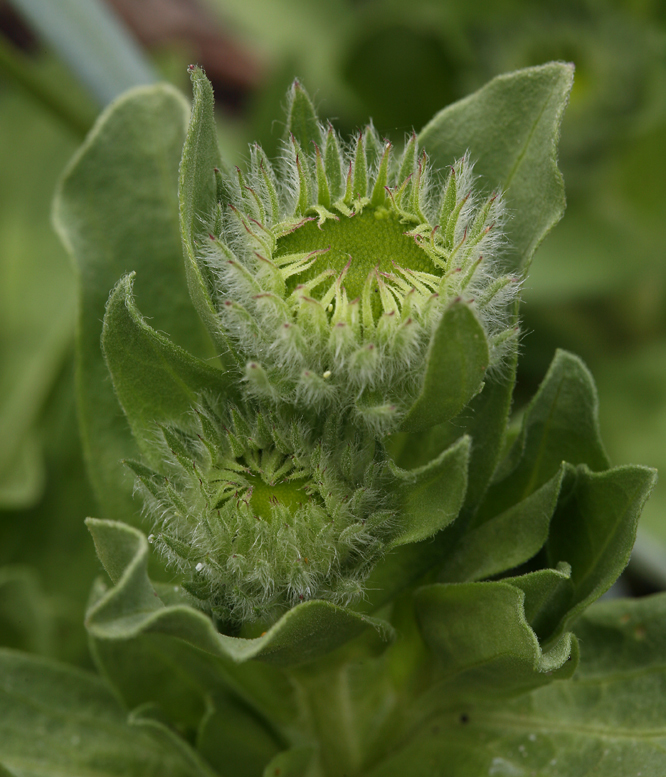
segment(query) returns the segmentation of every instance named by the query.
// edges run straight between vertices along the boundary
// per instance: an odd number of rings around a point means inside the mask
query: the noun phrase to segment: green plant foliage
[[[369,773],[374,777],[387,777],[409,773],[418,777],[432,774],[433,765],[444,764],[452,777],[523,774],[572,775],[598,772],[619,777],[629,774],[658,775],[663,768],[663,730],[660,698],[664,681],[662,659],[664,644],[663,625],[666,599],[662,595],[636,602],[620,601],[597,605],[577,623],[576,630],[580,638],[581,662],[574,679],[566,683],[556,683],[495,706],[476,701],[453,710],[423,730],[413,743]]]
[[[38,500],[46,483],[39,421],[53,384],[69,351],[74,322],[74,279],[65,254],[48,225],[51,191],[59,172],[75,148],[74,140],[60,127],[43,121],[43,114],[14,88],[6,88],[4,84],[1,99],[0,141],[3,148],[12,149],[12,154],[3,154],[0,163],[0,179],[4,193],[0,223],[1,264],[0,269],[0,436],[0,506],[4,509],[33,506]]]
[[[656,777],[666,762],[656,750],[664,720],[657,702],[662,600],[594,606],[627,565],[642,508],[655,481],[652,469],[611,465],[600,440],[596,388],[581,359],[560,350],[523,416],[520,429],[507,425],[516,372],[518,293],[535,249],[564,211],[563,183],[556,162],[559,125],[571,85],[572,67],[557,62],[504,75],[442,112],[397,150],[368,125],[347,142],[320,119],[300,81],[289,88],[282,152],[275,162],[256,144],[243,168],[229,169],[217,149],[212,89],[200,68],[190,68],[195,98],[186,133],[181,96],[164,86],[133,90],[107,109],[65,174],[55,207],[57,226],[76,262],[80,279],[79,392],[85,452],[105,518],[86,521],[109,582],[96,581],[85,617],[93,658],[105,683],[7,652],[4,687],[13,693],[15,671],[50,687],[57,708],[61,685],[77,689],[82,716],[81,753],[55,748],[55,768],[119,770],[108,754],[125,737],[118,763],[130,775],[140,754],[148,760],[142,773],[316,777],[391,775],[582,774],[615,755]],[[24,733],[51,712],[23,705],[20,730],[8,728],[0,765],[19,772],[28,753]],[[150,535],[131,527],[142,501]],[[648,715],[633,692],[640,687],[653,701]],[[612,683],[623,705],[602,703]],[[629,754],[629,729],[644,743]],[[113,717],[107,739],[94,727]],[[53,767],[45,760],[29,768],[40,774]]]
[[[445,109],[434,117],[420,133],[419,139],[438,164],[449,164],[468,149],[477,149],[476,171],[486,179],[489,186],[504,189],[507,205],[513,216],[508,229],[511,260],[517,270],[528,268],[534,252],[546,234],[560,219],[564,210],[564,185],[557,166],[557,144],[560,123],[573,80],[573,67],[560,63],[552,63],[541,67],[526,69],[517,74],[497,78],[473,95]]]
[[[166,729],[151,725],[137,716],[129,718],[110,690],[95,676],[44,660],[3,649],[0,653],[1,677],[0,696],[0,763],[8,774],[44,775],[60,772],[85,774],[92,772],[105,775],[162,775],[210,777],[213,773],[195,754],[173,738]]]
[[[191,308],[184,281],[175,189],[186,118],[186,105],[180,93],[163,85],[132,90],[100,117],[90,137],[69,166],[56,196],[54,215],[56,227],[79,269],[78,393],[83,443],[91,480],[105,515],[128,519],[136,509],[131,497],[132,479],[123,476],[121,459],[136,454],[136,447],[125,420],[117,414],[117,402],[99,346],[103,314],[109,291],[129,270],[139,274],[134,289],[146,314],[153,316],[154,323],[197,354],[211,355],[210,346],[204,341],[198,320]],[[148,282],[149,267],[158,267],[159,281],[157,287]]]

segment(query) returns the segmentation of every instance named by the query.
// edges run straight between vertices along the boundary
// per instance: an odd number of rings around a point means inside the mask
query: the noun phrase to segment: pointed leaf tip
[[[286,131],[286,138],[294,137],[305,153],[309,153],[313,143],[322,146],[323,138],[316,111],[313,102],[299,80],[295,78],[288,94],[288,101]]]

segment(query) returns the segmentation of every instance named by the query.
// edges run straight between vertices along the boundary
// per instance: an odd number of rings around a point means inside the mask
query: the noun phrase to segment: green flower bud
[[[355,601],[362,595],[364,579],[384,551],[385,544],[391,536],[394,507],[386,489],[388,471],[385,461],[357,439],[332,445],[338,434],[333,421],[329,423],[318,441],[302,421],[291,420],[278,413],[269,414],[233,407],[217,410],[213,402],[204,400],[196,409],[191,427],[161,426],[157,441],[163,463],[159,473],[137,462],[127,462],[137,478],[154,526],[150,542],[184,577],[183,587],[208,611],[224,622],[240,624],[258,619],[272,623],[287,608],[314,597],[346,605]]]
[[[392,431],[411,404],[422,384],[428,346],[446,308],[460,299],[472,308],[488,339],[491,368],[499,366],[516,333],[508,312],[520,284],[501,271],[502,223],[505,217],[501,196],[483,197],[475,191],[471,160],[466,155],[451,167],[445,180],[433,170],[413,133],[400,154],[369,125],[345,145],[331,126],[321,125],[301,84],[295,82],[289,94],[288,131],[281,158],[274,167],[258,145],[251,148],[249,169],[220,177],[219,207],[210,216],[209,246],[200,248],[214,275],[222,326],[239,356],[260,366],[246,373],[248,391],[257,398],[284,401],[315,408],[354,406],[354,414],[379,434]]]

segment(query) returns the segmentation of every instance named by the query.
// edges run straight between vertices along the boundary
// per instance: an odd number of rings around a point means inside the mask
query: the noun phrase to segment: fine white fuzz
[[[330,125],[316,124],[309,147],[303,147],[293,135],[285,141],[276,169],[257,145],[251,148],[249,169],[226,178],[219,211],[211,221],[210,241],[201,249],[216,281],[220,322],[241,360],[250,395],[265,400],[287,402],[302,407],[351,409],[356,418],[380,435],[393,430],[420,388],[428,345],[445,309],[456,299],[470,305],[487,335],[491,356],[490,369],[497,368],[518,339],[509,313],[520,286],[517,278],[502,273],[500,257],[503,241],[504,210],[500,194],[486,199],[476,193],[472,165],[467,155],[454,163],[445,180],[432,170],[414,135],[408,138],[401,156],[369,125],[346,146]]]
[[[339,425],[332,418],[316,441],[303,424],[279,414],[227,406],[223,412],[205,399],[196,408],[189,428],[161,427],[158,435],[163,465],[158,473],[137,462],[127,462],[135,475],[153,525],[150,542],[184,578],[183,586],[199,605],[223,622],[239,624],[259,619],[266,624],[276,619],[285,609],[315,597],[346,606],[362,596],[364,580],[382,554],[393,529],[393,507],[386,486],[390,475],[381,455],[358,439],[339,439]]]

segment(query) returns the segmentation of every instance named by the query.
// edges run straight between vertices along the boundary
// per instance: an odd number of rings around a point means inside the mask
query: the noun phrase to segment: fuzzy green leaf
[[[569,627],[583,611],[613,584],[627,564],[634,543],[639,518],[643,507],[656,481],[656,472],[646,467],[632,466],[618,467],[602,473],[591,472],[582,465],[563,484],[561,501],[551,522],[550,534],[544,550],[546,562],[551,567],[563,560],[571,565],[572,595],[559,626],[558,632]],[[551,618],[556,617],[556,610],[551,610]]]
[[[453,584],[436,584],[421,588],[415,594],[416,611],[424,641],[441,661],[446,693],[455,692],[459,697],[474,696],[514,695],[559,678],[569,678],[575,669],[577,654],[576,643],[571,634],[565,634],[547,650],[542,650],[537,637],[525,617],[525,592],[507,581]]]
[[[408,470],[420,467],[437,456],[464,433],[472,438],[467,491],[463,513],[473,512],[482,500],[502,453],[503,445],[514,385],[517,359],[515,353],[505,373],[485,381],[482,391],[470,401],[461,413],[449,422],[435,426],[417,434],[399,433],[388,439],[387,445],[397,464]]]
[[[212,348],[187,294],[178,224],[177,175],[188,109],[181,94],[169,86],[159,85],[131,90],[111,105],[101,116],[64,175],[54,205],[54,220],[59,233],[79,269],[78,393],[82,438],[91,479],[104,513],[126,519],[137,511],[132,498],[132,479],[124,475],[121,459],[137,456],[136,446],[118,405],[99,344],[104,310],[111,287],[129,271],[137,271],[136,295],[142,310],[151,317],[155,328],[165,331],[178,343],[198,356],[213,356]]]
[[[531,402],[524,416],[522,431],[505,460],[500,466],[496,478],[499,482],[490,488],[477,518],[479,522],[527,497],[557,473],[563,461],[576,465],[585,463],[592,471],[602,471],[610,466],[601,441],[598,420],[598,399],[592,376],[579,358],[564,351],[558,351],[538,391]]]
[[[445,764],[447,777],[528,776],[567,777],[584,775],[661,777],[666,771],[666,716],[663,700],[666,672],[663,659],[666,648],[666,594],[635,600],[610,601],[594,605],[577,624],[581,655],[578,671],[571,682],[550,684],[523,696],[496,704],[480,701],[455,707],[423,729],[405,748],[370,771],[370,777],[432,777],[434,764]]]
[[[49,661],[28,656],[0,648],[0,764],[9,774],[24,777],[49,777],[55,774],[127,777],[213,777],[211,773],[181,739],[179,744],[167,737],[158,737],[145,726],[131,725],[118,701],[108,688],[94,675]]]
[[[262,636],[254,639],[238,638],[217,633],[210,618],[186,604],[167,605],[161,600],[147,576],[148,544],[143,534],[129,526],[115,522],[88,519],[87,524],[92,534],[99,557],[116,585],[93,604],[88,613],[86,622],[91,635],[97,639],[128,640],[142,634],[155,632],[178,637],[206,652],[239,663],[254,659],[281,666],[290,666],[304,663],[332,651],[370,627],[376,628],[389,638],[391,631],[387,624],[326,602],[317,600],[307,601],[288,611]]]
[[[379,561],[369,576],[366,587],[366,596],[356,609],[363,612],[371,612],[393,598],[402,590],[426,574],[441,561],[451,540],[449,536],[450,529],[443,531],[458,514],[464,501],[467,485],[470,442],[469,437],[463,437],[429,463],[417,469],[406,471],[393,466],[394,474],[399,477],[397,488],[402,500],[401,521],[402,527],[393,541],[393,548],[385,558]]]
[[[104,352],[118,398],[127,416],[133,431],[148,461],[155,465],[154,440],[157,424],[183,419],[196,403],[202,392],[210,392],[215,396],[236,390],[229,387],[229,376],[223,371],[193,356],[150,327],[143,318],[135,305],[133,291],[134,273],[120,281],[111,294],[105,314],[102,341]]]
[[[464,535],[461,540],[453,549],[439,576],[440,581],[453,582],[475,581],[500,574],[529,560],[542,548],[548,536],[550,522],[555,510],[564,474],[563,466],[556,475],[525,499]]]
[[[266,731],[266,720],[282,725],[297,716],[293,688],[280,669],[262,662],[238,664],[203,651],[176,636],[153,632],[140,634],[132,639],[91,639],[91,647],[95,663],[101,674],[108,679],[129,709],[150,703],[158,705],[165,719],[174,727],[193,739],[204,725],[206,718],[223,705],[227,709],[236,708],[247,717],[250,713],[259,736]],[[164,584],[155,586],[162,601],[168,604],[183,604],[183,590],[178,586]],[[103,584],[95,596],[96,601],[107,592]]]
[[[538,245],[563,214],[565,205],[563,180],[557,166],[557,147],[561,119],[573,81],[573,65],[556,62],[499,76],[475,93],[446,108],[435,116],[420,133],[419,141],[426,149],[437,167],[443,168],[469,151],[475,164],[475,172],[481,175],[490,187],[504,192],[506,204],[511,217],[506,226],[508,239],[508,259],[516,270],[527,269]]]
[[[457,302],[452,304],[444,313],[431,341],[428,352],[424,380],[420,393],[403,422],[400,430],[413,433],[447,421],[457,415],[463,408],[482,388],[484,373],[489,361],[488,346],[483,329],[469,307],[463,303]]]
[[[428,464],[415,470],[403,470],[394,465],[391,466],[392,475],[397,479],[396,489],[401,503],[400,516],[400,529],[390,545],[394,548],[428,539],[449,525],[458,515],[465,495],[467,482],[467,471],[471,442],[470,437],[462,437],[459,441]]]
[[[295,138],[302,149],[307,153],[311,152],[313,143],[322,148],[322,139],[317,116],[314,106],[309,96],[298,80],[294,80],[287,96],[288,104],[287,111],[286,134],[287,140],[291,134]]]
[[[458,419],[453,419],[453,427],[470,435],[473,441],[469,472],[469,482],[465,505],[465,510],[474,511],[481,502],[502,454],[502,446],[511,407],[511,403],[516,377],[517,357],[515,353],[504,374],[487,379],[482,390],[470,403]]]
[[[185,267],[189,291],[195,307],[212,338],[224,355],[229,351],[228,344],[221,331],[215,305],[214,283],[209,269],[201,259],[201,251],[196,249],[198,244],[209,239],[213,226],[210,222],[218,202],[218,190],[215,170],[222,171],[225,167],[219,151],[214,113],[214,97],[212,87],[201,68],[195,67],[191,70],[193,94],[193,105],[182,153],[179,176],[178,193],[181,235],[185,257]]]

